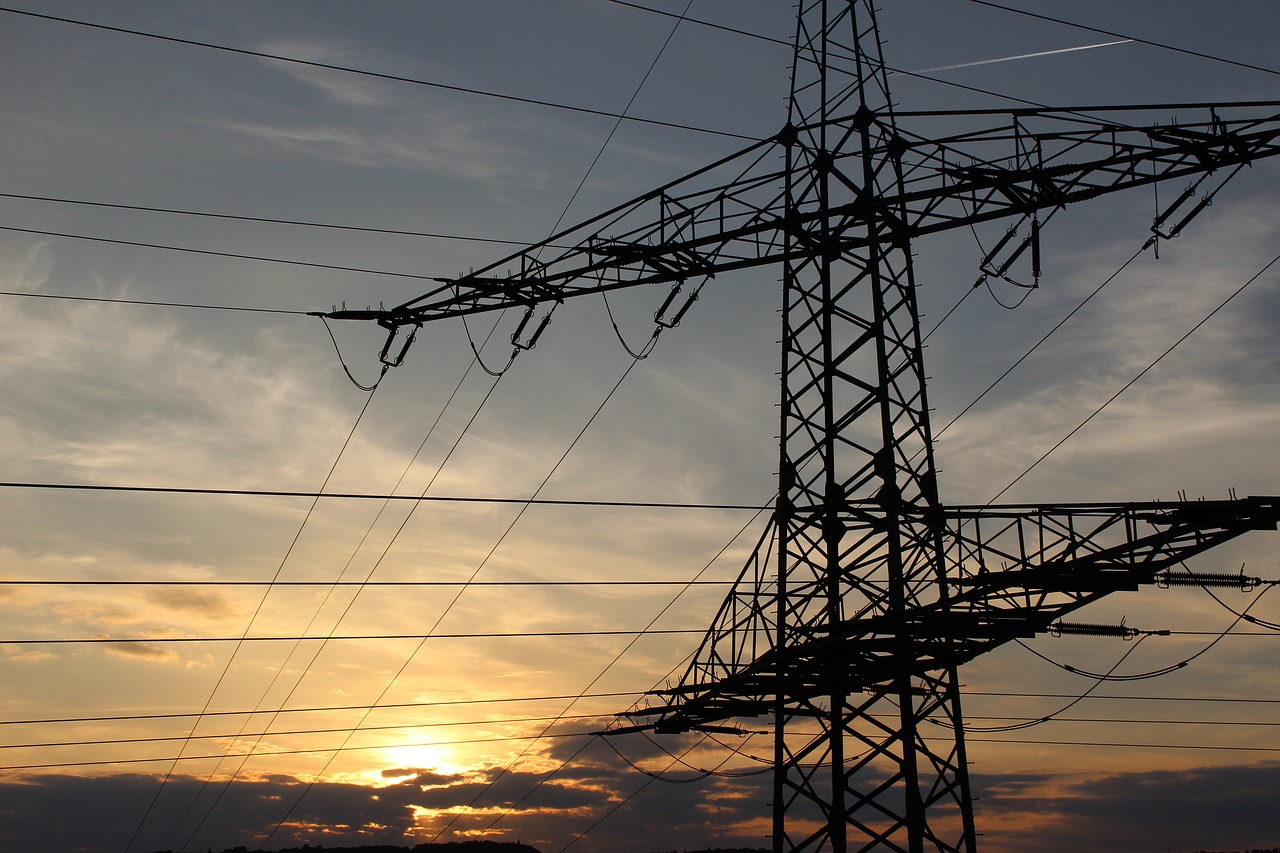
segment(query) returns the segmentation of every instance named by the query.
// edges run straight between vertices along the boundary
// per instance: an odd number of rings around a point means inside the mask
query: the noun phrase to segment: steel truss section
[[[972,810],[965,777],[963,725],[954,676],[959,666],[1014,639],[1045,633],[1056,620],[1110,593],[1156,583],[1169,568],[1249,531],[1275,529],[1280,521],[1280,498],[1252,497],[1228,501],[943,508],[919,512],[918,522],[931,531],[941,563],[936,582],[915,586],[911,608],[847,610],[841,622],[783,631],[776,615],[797,609],[778,573],[780,536],[771,531],[762,539],[678,685],[652,694],[648,706],[626,713],[635,727],[667,732],[698,730],[746,718],[774,717],[777,766],[788,770],[775,779],[776,841],[787,850],[973,850]],[[801,740],[789,733],[797,724],[822,730]],[[887,525],[891,516],[879,509],[860,513]],[[848,592],[844,604],[866,597]]]

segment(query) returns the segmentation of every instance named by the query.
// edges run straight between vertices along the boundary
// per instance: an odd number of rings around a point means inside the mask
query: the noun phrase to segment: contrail
[[[964,68],[1004,62],[1100,48],[1134,42],[1136,40],[1127,38],[1121,40],[1043,51],[1011,56],[919,69],[911,73],[924,73]]]

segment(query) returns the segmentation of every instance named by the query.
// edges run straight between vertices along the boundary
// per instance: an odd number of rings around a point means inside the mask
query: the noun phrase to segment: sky
[[[645,360],[633,360],[666,293],[640,291],[564,304],[538,342],[497,379],[472,362],[493,321],[431,323],[372,395],[355,386],[376,381],[383,330],[353,321],[325,325],[306,312],[404,302],[441,277],[479,267],[779,130],[784,119],[794,7],[775,0],[693,0],[688,15],[762,38],[603,0],[272,1],[16,0],[13,9],[444,85],[376,78],[0,11],[0,451],[5,483],[503,499],[423,501],[0,487],[0,851],[132,851],[499,839],[586,853],[767,844],[768,737],[718,742],[587,736],[682,667],[766,522],[752,510],[528,504],[527,500],[763,506],[773,494],[777,455],[778,274],[765,268],[717,278]],[[1114,274],[1145,242],[1154,211],[1182,187],[1117,194],[1062,213],[1044,230],[1041,287],[976,289],[930,338],[925,352],[944,502],[986,503],[1201,321],[1206,322],[1002,496],[1004,502],[1143,500],[1280,494],[1280,265],[1275,266],[1280,163],[1261,161],[1237,175],[1183,234]],[[1127,644],[1110,638],[1045,637],[991,654],[962,670],[982,850],[1198,850],[1280,845],[1272,804],[1280,776],[1275,633],[1244,623],[1213,643],[1267,585],[1252,592],[1144,589],[1092,605],[1079,619],[1175,633]],[[1266,0],[1010,3],[1119,37],[961,0],[885,2],[880,25],[891,67],[1055,106],[1278,99],[1274,43],[1280,8]],[[966,294],[1003,223],[916,242],[919,299],[929,329]],[[1276,535],[1258,532],[1199,558],[1194,568],[1280,580]],[[1005,108],[1010,100],[896,73],[890,80],[901,109]],[[1192,658],[1173,675],[1101,685],[1060,668],[1136,675]],[[509,316],[480,357],[496,373],[508,362]],[[1056,720],[1015,734],[979,730],[1055,712],[1095,688]],[[972,409],[950,422],[1074,308],[1077,312]],[[1280,623],[1274,592],[1248,612]],[[1158,122],[1203,118],[1184,106],[1157,113]],[[676,127],[610,118],[622,111]],[[679,14],[683,0],[644,3]]]

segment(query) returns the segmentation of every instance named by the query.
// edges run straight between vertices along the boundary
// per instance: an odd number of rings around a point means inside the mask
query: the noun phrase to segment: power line
[[[527,246],[531,242],[506,239],[477,237],[452,234],[329,223],[315,221],[232,214],[185,209],[147,206],[56,197],[0,192],[0,197],[52,203],[195,217],[347,231],[398,236],[409,236],[467,242],[477,242],[507,245]],[[551,246],[551,248],[570,248],[566,246]]]
[[[1091,694],[1088,698],[1092,700],[1178,702],[1259,704],[1280,705],[1280,698],[1235,697],[1171,696],[1162,695],[1150,696],[1128,695],[1107,695]],[[1003,698],[1042,698],[1053,699],[1076,698],[1078,694],[1019,692],[978,691],[964,690],[961,695]]]
[[[623,118],[632,122],[757,142],[758,138],[732,132],[705,128],[654,119],[621,116],[617,113],[538,99],[494,92],[328,63],[165,35],[0,6],[0,12],[155,40],[197,47],[234,54],[408,84],[464,94],[480,96],[529,105],[545,107],[609,118]]]
[[[205,701],[202,712],[208,711],[245,643],[245,639],[266,603],[270,594],[269,588],[259,600],[239,640],[234,646]],[[355,420],[334,458],[321,484],[320,493],[326,488],[347,451],[374,398],[380,383],[380,379],[367,394]],[[125,853],[129,853],[152,813],[163,791],[176,768],[177,758],[170,765],[138,822],[125,848]],[[274,573],[272,580],[279,579],[289,559],[297,545],[319,502],[319,497],[314,497],[311,502]],[[201,718],[197,717],[188,733],[188,741],[195,733]],[[177,754],[180,759],[188,743],[184,743]]]
[[[197,309],[240,312],[307,316],[316,314],[308,311],[219,305],[116,298],[10,291],[0,291],[0,296],[88,302]]]
[[[120,239],[0,225],[0,230],[12,232],[134,247],[154,249],[184,253],[322,269],[362,274],[403,278],[428,281],[440,281],[438,277],[402,272],[355,267],[265,256],[220,251]]]
[[[15,720],[0,720],[0,726],[13,725],[39,725],[157,720],[206,717],[251,716],[267,714],[322,713],[353,711],[415,709],[434,707],[446,707],[514,703],[527,703],[582,698],[619,698],[640,695],[641,691],[609,692],[589,694],[475,699],[444,700],[428,702],[394,703],[382,705],[353,705],[298,708],[264,709],[155,714],[110,715],[96,716]]]
[[[677,19],[677,23],[684,22],[722,31],[789,48],[793,47],[790,41],[776,38],[713,22],[688,16],[686,7],[685,13],[676,13],[622,0],[608,0],[614,4],[662,16]]]
[[[703,634],[706,629],[647,629],[641,630],[562,631],[528,632],[494,632],[431,634],[380,634],[325,636],[263,636],[191,637],[55,638],[0,639],[0,645],[87,645],[201,643],[233,642],[237,643],[299,641],[317,641],[422,640],[493,639],[551,637],[623,636],[669,634]],[[1243,632],[1235,636],[1247,636]]]
[[[1275,753],[1280,751],[1280,747],[1219,745],[1196,743],[1174,743],[1112,742],[998,738],[966,737],[966,742],[999,743],[1050,746],[1068,746],[1118,748],[1225,751]],[[935,738],[925,738],[925,740],[939,740]]]
[[[210,760],[231,757],[257,758],[281,756],[363,751],[527,741],[532,736],[507,736],[427,742],[315,748],[227,754],[192,755],[57,762],[0,766],[0,771],[30,770],[151,763]],[[1109,742],[970,737],[965,740],[971,742],[1063,746],[1226,751],[1274,753],[1280,751],[1280,747],[1217,745],[1194,743]],[[597,732],[573,732],[543,735],[543,739],[562,739],[582,737],[597,737]],[[923,740],[946,740],[927,737]]]
[[[59,741],[24,743],[0,744],[0,750],[120,745],[130,745],[192,740],[215,740],[230,739],[235,741],[248,737],[275,737],[340,733],[344,734],[352,730],[348,728],[320,728],[322,729],[266,730],[259,732],[220,733],[189,736],[161,736],[74,741]],[[562,715],[420,723],[406,723],[361,727],[361,732],[450,727],[503,725],[565,719],[598,719],[602,716],[594,713],[568,716]]]
[[[268,752],[220,753],[204,755],[183,755],[164,757],[91,760],[68,762],[0,766],[0,771],[26,770],[150,763],[197,761],[230,758],[253,758],[378,750],[402,748],[447,746],[523,741],[528,740],[530,736],[509,736],[505,737],[476,738],[447,741],[432,741],[412,743],[388,744],[283,750],[275,750]],[[582,737],[595,737],[595,732],[563,733],[545,736],[551,739]]]
[[[734,581],[638,580],[565,580],[553,581],[531,580],[491,581],[273,581],[215,580],[191,581],[159,579],[153,580],[103,580],[83,579],[61,580],[39,579],[0,579],[0,585],[43,586],[208,586],[223,587],[227,586],[314,587],[454,587],[459,586],[494,587],[648,586],[724,586]]]
[[[405,495],[366,493],[288,491],[278,490],[220,489],[91,484],[18,482],[0,482],[0,488],[174,494],[268,497],[327,498],[364,500],[407,501],[415,503],[430,503],[434,502],[597,507],[666,509],[697,509],[759,511],[761,507],[741,504],[689,503],[522,498]]]
[[[1224,308],[1237,296],[1280,260],[1280,255],[1277,255],[1203,318],[1125,384],[1081,422],[994,496],[989,501],[994,502],[1025,477],[1051,454],[1087,425],[1111,403],[1149,372],[1166,356]]]

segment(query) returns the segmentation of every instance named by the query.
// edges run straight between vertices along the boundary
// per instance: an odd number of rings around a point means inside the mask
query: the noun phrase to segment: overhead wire
[[[12,291],[0,291],[0,296],[113,304],[183,308],[222,311],[305,316],[314,315],[313,311],[222,305],[165,301],[86,296],[78,295]]]
[[[531,498],[536,498],[558,470],[561,465],[599,415],[638,362],[633,360],[559,458],[532,494]],[[284,816],[261,842],[262,848],[266,845],[312,789],[326,774],[330,765],[338,753],[334,752],[298,797],[288,808]],[[473,572],[469,580],[478,576],[532,504],[525,504],[520,510]],[[374,704],[381,700],[416,657],[427,641],[424,636],[402,665],[386,684]],[[433,624],[427,636],[432,634],[465,592],[467,587],[463,586],[451,601],[447,603]],[[359,730],[359,722],[350,735]],[[501,380],[496,378],[494,386]]]
[[[476,242],[505,245],[527,246],[532,241],[481,237],[433,232],[341,224],[317,221],[200,211],[190,209],[139,205],[5,192],[0,192],[0,198],[7,198],[69,205],[215,219],[347,231],[385,235],[429,238],[463,242]],[[570,248],[566,246],[551,246],[551,248]]]
[[[337,751],[345,753],[402,748],[448,746],[518,742],[527,740],[530,736],[491,737],[389,744],[385,743],[365,746],[318,747],[260,752],[231,753],[225,752],[196,755],[133,758],[84,760],[72,762],[55,762],[0,766],[0,771],[110,766],[114,765],[160,763],[174,761],[190,761],[221,760],[228,757],[233,758],[269,757],[322,754]],[[572,732],[545,736],[551,739],[589,738],[594,736],[594,732]]]
[[[623,115],[627,113],[640,93],[692,5],[694,0],[688,0],[682,13],[676,17],[675,23],[624,108]],[[637,353],[627,343],[619,330],[606,294],[601,293],[616,335],[633,362],[628,371],[651,353],[664,326],[656,322],[655,330],[646,346]],[[622,122],[620,118],[603,142],[552,229],[557,230],[612,140]],[[492,820],[485,829],[491,829],[513,811],[547,781],[569,765],[587,747],[584,745],[538,782],[515,803]],[[493,785],[525,756],[534,746],[536,740],[528,743],[520,753],[489,780],[477,794],[468,808],[472,808],[491,790]],[[639,636],[617,653],[613,659],[581,692],[589,691],[639,640]],[[703,569],[693,580],[698,579],[758,516],[759,511]],[[692,585],[684,587],[647,625],[649,630]],[[449,832],[461,813],[456,813],[431,840],[436,842],[444,833]],[[547,734],[558,721],[552,721],[542,732]],[[576,698],[564,710],[565,714],[577,703]]]
[[[185,742],[175,760],[170,764],[125,847],[125,853],[129,853],[154,809],[162,791],[170,780],[180,758],[186,747]],[[323,480],[320,491],[328,484],[347,450],[377,391],[367,393],[362,407]],[[273,579],[279,578],[320,501],[317,496],[312,502],[292,538],[275,572]],[[243,640],[234,646],[204,704],[202,711],[208,711],[212,704],[243,644]],[[270,593],[269,589],[260,599],[241,637],[246,637],[264,606]],[[200,720],[198,716],[188,735],[194,735]]]
[[[721,586],[734,583],[728,580],[697,581],[677,580],[520,580],[498,581],[434,581],[412,580],[388,581],[259,581],[213,580],[189,581],[166,579],[145,580],[39,579],[0,579],[0,586],[175,586],[179,587],[196,586],[271,586],[277,588],[300,587],[355,587],[368,588],[391,587],[452,587],[459,586],[488,587],[561,587],[584,586],[689,586],[702,585]]]
[[[407,84],[463,94],[487,97],[521,104],[551,108],[583,114],[616,119],[619,114],[607,111],[426,80],[293,57],[272,53],[165,35],[7,7],[0,7],[0,12],[93,29],[279,62]],[[745,140],[761,141],[755,137],[732,132],[698,127],[681,123],[629,116],[626,120],[637,123]]]
[[[407,464],[392,490],[392,495],[397,491],[463,386],[472,369],[469,365],[442,407],[416,451]],[[286,696],[281,702],[281,706],[287,703],[335,634],[339,626],[360,595],[363,588],[358,588],[330,630],[327,636],[318,646]],[[439,474],[476,419],[496,387],[496,382],[482,400],[429,481],[422,491],[423,496],[432,487]],[[219,791],[186,840],[187,847],[219,804],[223,796],[242,771],[248,759],[247,755]],[[180,827],[221,766],[221,759],[204,781],[161,843],[162,847],[166,846],[169,840]],[[260,710],[277,682],[300,647],[301,638],[297,638],[283,665],[277,668],[270,682],[255,705],[255,711]],[[352,562],[391,502],[387,497],[344,566],[338,577],[339,582],[350,567]],[[307,633],[338,587],[331,585],[323,600],[316,608],[303,634]],[[386,555],[385,551],[363,580],[368,581]],[[414,503],[400,526],[401,531],[419,504]],[[269,729],[278,717],[280,712],[277,708],[264,728]],[[245,718],[241,728],[244,732],[252,718]],[[391,365],[384,363],[379,382]],[[260,737],[249,750],[252,755],[260,741]],[[372,711],[365,710],[364,720]],[[498,328],[496,321],[490,335]],[[353,383],[360,385],[347,372]]]
[[[1106,673],[1096,677],[1094,683],[1083,693],[1055,711],[1033,719],[1002,726],[977,726],[963,725],[964,734],[1017,731],[1038,726],[1054,720],[1073,707],[1088,698],[1092,692],[1111,680],[1114,673],[1142,643],[1149,635],[1142,635],[1135,641]],[[929,718],[929,722],[941,726],[955,728],[945,721]],[[1019,640],[1019,645],[1031,649]]]
[[[371,275],[427,281],[438,281],[437,277],[420,274],[341,265],[284,258],[212,250],[158,243],[101,237],[65,232],[0,225],[0,231],[61,238],[108,244],[120,245],[234,259]]]
[[[1214,639],[1196,653],[1175,663],[1144,672],[1118,676],[1113,674],[1115,667],[1103,675],[1059,662],[1031,647],[1021,640],[1013,641],[1030,653],[1052,665],[1067,672],[1103,682],[1130,682],[1146,680],[1166,675],[1184,668],[1211,650],[1229,634],[1239,622],[1246,618],[1249,611],[1272,586],[1264,586],[1252,600],[1243,612],[1236,614],[1236,618],[1223,630],[1214,634]],[[1177,632],[1184,635],[1191,632]],[[1138,640],[1147,639],[1145,635]]]
[[[1237,611],[1225,602],[1207,586],[1201,585],[1200,589],[1226,610],[1241,619],[1272,631],[1280,631],[1280,623],[1262,619],[1248,614],[1248,608],[1243,611]],[[1267,588],[1275,584],[1275,582],[1269,582]]]
[[[1126,383],[1079,424],[1051,447],[1027,468],[990,499],[990,503],[997,500],[1025,477],[1050,455],[1089,423],[1117,398],[1136,383],[1176,348],[1211,319],[1280,260],[1280,255],[1277,255],[1232,293],[1208,314],[1159,355],[1148,365]]]
[[[445,496],[313,491],[143,486],[135,485],[30,482],[2,481],[0,488],[55,490],[101,492],[117,492],[230,496],[399,501],[422,503],[526,504],[540,506],[670,509],[693,509],[758,511],[762,507],[745,504],[715,503],[685,503],[671,502],[520,498],[468,496]]]
[[[0,744],[0,750],[143,744],[150,743],[163,743],[184,740],[184,735],[68,741],[54,741]],[[527,716],[523,717],[439,722],[389,724],[363,727],[363,732],[472,726],[492,726],[534,722],[542,722],[556,718],[552,716]],[[342,733],[346,733],[347,729],[341,728],[297,729],[273,730],[265,726],[262,732],[231,732],[197,735],[192,740],[230,740],[237,742],[248,737],[274,737]],[[599,714],[580,714],[563,717],[572,720],[599,719]]]
[[[1045,343],[1050,337],[1060,329],[1147,250],[1149,244],[1144,244],[1088,294],[1083,300],[1078,303],[998,377],[994,380],[973,400],[963,409],[949,420],[943,427],[934,433],[935,439],[945,432],[958,420],[984,399],[987,395]],[[952,314],[950,312],[934,327],[934,331]],[[971,287],[966,293],[973,292]]]
[[[552,468],[534,492],[535,497],[549,481],[569,453],[576,445],[634,368],[640,361],[633,358],[624,372]],[[532,746],[532,741],[516,758],[501,769],[477,794],[473,800],[472,806],[492,788],[496,781],[508,772],[528,751]],[[526,508],[522,508],[520,512],[507,528],[476,569],[476,575],[489,560],[523,515]],[[456,813],[436,834],[433,840],[438,839],[443,833],[448,832],[460,813]],[[590,683],[595,684],[600,675]],[[650,628],[643,633],[651,632]],[[544,732],[550,729],[550,724]]]
[[[698,583],[700,579],[757,520],[761,510],[744,524],[717,553],[708,560],[694,577],[684,585],[658,613],[647,624],[646,631],[652,630],[654,625],[670,610],[691,587]],[[487,825],[485,829],[490,830],[505,818],[530,796],[545,782],[570,765],[587,746],[585,743],[582,748],[564,760],[528,792]],[[563,713],[567,713],[603,678],[639,641],[643,635],[638,636],[621,649],[581,692],[580,696],[572,700],[565,708]],[[509,763],[503,772],[508,772],[523,756],[523,752],[516,760]],[[438,840],[443,831],[432,839]],[[478,796],[471,805],[480,800]],[[550,725],[544,731],[550,732]],[[704,633],[701,629],[696,633]]]
[[[398,490],[467,380],[472,368],[477,363],[478,358],[468,365],[413,455],[409,460],[392,490],[392,495]],[[420,493],[423,497],[430,490],[470,430],[497,388],[499,380],[495,379],[461,430]],[[321,642],[280,705],[288,702],[332,639],[339,639],[336,635],[337,630],[362,594],[364,587],[358,587],[332,626],[327,637]],[[224,795],[239,775],[248,760],[247,756],[222,788],[189,835],[184,846],[190,846],[195,836],[211,816]],[[366,583],[372,578],[409,522],[420,503],[414,503],[363,579]],[[388,498],[380,508],[378,514],[370,523],[338,576],[339,582],[344,576],[376,525],[392,502]],[[337,586],[331,586],[323,601],[316,609],[312,622],[317,618]],[[372,710],[365,711],[357,728],[367,720]],[[273,686],[284,669],[282,665],[272,680]],[[270,690],[270,685],[259,701],[259,708],[264,701]],[[497,329],[498,320],[489,331],[490,338]],[[185,813],[174,826],[174,832],[185,818]],[[294,646],[287,660],[291,659],[298,646]],[[462,595],[463,586],[457,595]]]
[[[355,378],[347,364],[337,340],[332,331],[327,318],[321,315],[320,319],[333,345],[342,367],[346,375],[353,385],[361,391],[372,392],[377,386],[377,381],[369,386],[364,385]],[[378,381],[385,375],[390,366],[384,363],[381,370]]]
[[[1218,745],[1186,742],[1173,744],[1131,742],[1107,742],[971,737],[966,742],[1027,744],[1032,745],[1089,746],[1123,748],[1145,748],[1273,753],[1280,752],[1280,746],[1248,746]],[[97,767],[168,762],[173,757],[98,759],[69,762],[58,762],[0,765],[0,771],[64,769],[82,767]],[[518,742],[527,740],[530,736],[503,736],[449,740],[435,740],[422,742],[343,747],[342,752],[362,752],[400,748],[452,746]],[[254,757],[310,755],[332,751],[333,747],[321,747],[253,753]],[[596,738],[595,732],[571,732],[546,735],[546,739]],[[189,755],[182,757],[183,761],[215,760],[223,757],[225,752],[205,755]],[[1184,724],[1179,721],[1135,721],[1135,723],[1166,722],[1170,724]],[[651,776],[646,784],[657,780]],[[927,741],[939,739],[925,737]],[[748,777],[754,773],[743,773]],[[231,757],[242,757],[238,754]]]
[[[561,848],[557,853],[563,853],[573,846],[584,837],[597,828],[605,821],[646,789],[656,780],[651,776],[634,791],[612,804],[610,808],[593,823]],[[667,770],[674,766],[676,762],[674,761],[668,765]]]
[[[480,699],[476,698],[422,702],[392,703],[372,706],[364,705],[348,705],[252,710],[211,711],[204,714],[205,718],[278,714],[324,713],[368,710],[371,706],[374,711],[517,703],[529,703],[575,699],[605,699],[643,696],[649,691],[631,691],[537,696],[516,696]],[[170,713],[125,714],[71,717],[0,720],[0,726],[57,725],[87,723],[101,723],[187,719],[200,716],[199,712],[176,712]],[[1121,695],[1091,693],[1088,698],[1093,702],[1106,701],[1139,702],[1280,705],[1280,698],[1214,696]],[[1078,694],[964,690],[961,695],[969,697],[1052,699],[1074,699]]]
[[[557,631],[508,632],[368,634],[338,635],[219,636],[177,637],[94,637],[72,638],[0,638],[0,645],[25,646],[52,645],[152,645],[206,643],[232,643],[241,644],[265,642],[422,640],[497,639],[511,639],[547,637],[625,636],[669,634],[704,634],[705,628],[683,629]]]
[[[481,364],[482,368],[494,375],[500,375],[503,371],[504,373],[506,368],[505,368],[501,371],[496,372],[491,370],[488,366],[484,364],[480,356],[480,354],[478,350],[475,346],[474,342],[471,338],[470,333],[468,328],[468,339],[471,343],[472,348],[474,356],[475,356],[475,362]],[[527,509],[528,505],[529,504],[525,504],[525,507],[521,509],[521,514],[523,514],[524,510]],[[264,844],[267,842],[265,841],[270,839],[268,835],[268,839],[264,840]],[[352,376],[352,381],[355,382],[354,378]],[[599,155],[597,155],[597,162],[599,158]],[[612,138],[612,132],[609,137]],[[617,125],[616,124],[615,127],[615,131],[617,127]],[[606,146],[608,141],[609,140],[606,140]],[[581,184],[580,183],[579,189],[581,188]],[[348,370],[348,374],[350,377],[350,374]],[[465,590],[465,586],[464,585],[463,590]],[[517,521],[519,517],[520,516],[517,516]],[[514,357],[514,351],[513,353],[513,359]],[[345,362],[344,364],[344,370],[345,368]],[[510,365],[511,364],[506,365],[509,367]],[[588,174],[589,172],[591,170],[588,170]],[[585,177],[584,179],[584,184],[585,182]],[[336,345],[336,340],[335,342],[335,347]],[[571,200],[570,204],[573,201]],[[576,193],[575,191],[575,195],[576,197]],[[567,212],[567,208],[566,206],[566,210]],[[562,217],[563,219],[563,215],[562,213]],[[616,387],[615,385],[615,389],[616,391]],[[305,793],[304,791],[304,795],[305,797]],[[459,596],[461,593],[460,591]],[[575,442],[576,444],[576,439]]]
[[[211,711],[202,715],[207,718],[238,716],[258,716],[266,714],[327,713],[347,711],[420,709],[425,708],[556,701],[573,698],[621,698],[639,695],[640,691],[604,692],[580,696],[556,695],[510,697],[476,699],[476,698],[419,702],[395,703],[376,705],[354,705],[248,710]],[[127,714],[15,720],[0,720],[0,726],[117,722],[152,721],[201,717],[199,712],[169,713]]]

